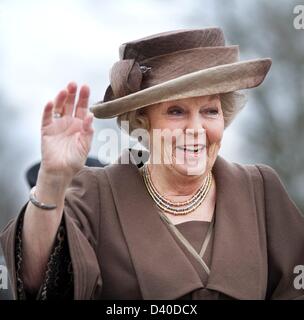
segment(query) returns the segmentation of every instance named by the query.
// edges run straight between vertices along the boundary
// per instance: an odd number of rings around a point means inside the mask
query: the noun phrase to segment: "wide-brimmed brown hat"
[[[120,60],[113,65],[110,72],[110,84],[105,93],[103,100],[93,105],[90,109],[97,118],[111,118],[127,112],[153,104],[165,101],[216,94],[226,94],[226,103],[229,113],[233,114],[233,108],[240,110],[245,102],[242,95],[237,90],[255,87],[262,83],[271,65],[271,59],[269,58],[239,61],[239,47],[235,45],[226,46],[222,29],[214,28],[180,30],[161,33],[122,44],[119,49]]]

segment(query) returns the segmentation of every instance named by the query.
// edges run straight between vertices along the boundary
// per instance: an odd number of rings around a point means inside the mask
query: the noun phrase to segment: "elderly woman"
[[[73,82],[45,107],[42,122],[42,160],[36,187],[30,192],[30,200],[22,209],[18,217],[9,223],[0,236],[16,299],[276,299],[298,299],[304,297],[298,266],[304,265],[304,219],[290,198],[274,170],[264,165],[241,165],[227,161],[218,155],[224,130],[245,104],[244,96],[236,90],[257,87],[264,79],[271,65],[270,58],[238,62],[238,46],[225,46],[223,33],[218,27],[196,30],[183,30],[158,34],[124,44],[120,48],[120,60],[111,69],[110,84],[102,101],[91,108],[97,118],[117,117],[120,126],[127,120],[130,130],[141,129],[140,140],[148,148],[148,152],[126,149],[117,162],[104,168],[89,168],[84,166],[90,147],[93,134],[92,115],[88,113],[89,87],[83,86],[75,103],[77,88]]]

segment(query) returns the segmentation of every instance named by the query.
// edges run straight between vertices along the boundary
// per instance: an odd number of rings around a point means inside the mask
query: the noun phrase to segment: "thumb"
[[[84,119],[82,125],[82,132],[86,134],[90,134],[94,132],[92,125],[93,119],[94,117],[92,113],[89,113]]]

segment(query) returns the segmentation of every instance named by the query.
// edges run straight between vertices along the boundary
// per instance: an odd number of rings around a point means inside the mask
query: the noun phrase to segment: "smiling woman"
[[[89,168],[84,166],[91,144],[93,134],[92,115],[88,113],[89,87],[82,86],[76,104],[77,84],[71,83],[45,106],[41,129],[42,160],[36,186],[31,192],[30,201],[24,205],[18,217],[10,222],[0,236],[16,299],[295,299],[304,299],[303,287],[294,286],[296,266],[304,265],[304,219],[273,169],[264,165],[243,165],[229,162],[218,155],[225,130],[245,104],[244,95],[237,90],[256,87],[262,83],[271,65],[270,58],[239,61],[238,46],[226,46],[223,31],[219,27],[194,30],[178,30],[154,35],[123,44],[120,48],[120,60],[111,68],[110,83],[102,100],[90,108],[97,119],[116,117],[120,126],[123,120],[129,121],[130,130],[145,129],[148,139],[142,141],[148,151],[131,149],[124,150],[117,162],[103,168]]]
[[[142,116],[146,116],[151,139],[149,147],[150,157],[146,164],[149,168],[149,174],[154,182],[154,187],[165,197],[176,203],[187,201],[186,210],[177,210],[183,214],[172,215],[172,208],[160,207],[168,214],[168,218],[176,223],[194,220],[211,221],[215,203],[215,187],[206,189],[206,194],[202,193],[201,197],[197,196],[193,205],[189,208],[188,199],[197,192],[208,178],[217,156],[224,130],[224,119],[219,95],[197,97],[165,102],[143,108]],[[158,136],[155,132],[160,132],[160,141],[156,140]],[[214,184],[214,179],[210,176],[210,182]]]

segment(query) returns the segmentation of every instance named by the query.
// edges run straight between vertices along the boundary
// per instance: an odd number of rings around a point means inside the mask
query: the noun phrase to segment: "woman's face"
[[[184,175],[201,175],[210,170],[215,162],[219,150],[224,128],[224,120],[219,95],[211,95],[184,99],[160,103],[146,107],[144,112],[148,118],[149,124],[151,163],[160,163],[177,172]]]

